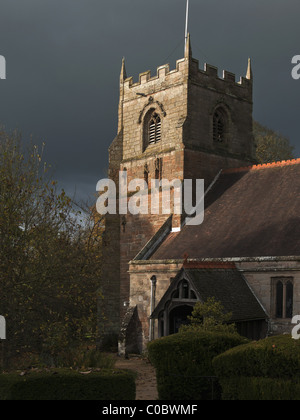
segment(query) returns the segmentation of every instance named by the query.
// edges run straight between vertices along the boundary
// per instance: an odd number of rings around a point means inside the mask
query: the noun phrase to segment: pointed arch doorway
[[[186,325],[189,322],[188,317],[192,314],[193,308],[193,306],[189,305],[180,305],[172,309],[169,313],[169,334],[173,334],[177,333],[182,325]]]

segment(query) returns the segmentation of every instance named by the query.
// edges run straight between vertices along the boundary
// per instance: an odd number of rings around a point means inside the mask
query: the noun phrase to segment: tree
[[[222,304],[213,297],[207,299],[204,303],[200,302],[196,303],[193,309],[192,315],[188,318],[190,322],[188,325],[184,325],[180,328],[180,332],[195,330],[222,332],[236,333],[236,328],[234,324],[230,323],[232,313],[226,313]]]
[[[8,133],[1,129],[0,136],[0,314],[6,317],[7,324],[6,359],[25,352],[45,353],[54,360],[61,352],[83,341],[91,342],[96,336],[97,296],[101,267],[101,241],[102,233],[101,220],[94,218],[90,209],[84,209],[74,206],[74,202],[62,191],[58,191],[57,182],[52,179],[49,166],[43,160],[43,149],[33,145],[24,150],[21,137],[17,132]]]
[[[253,132],[256,145],[256,156],[260,164],[284,160],[289,160],[294,158],[294,146],[291,145],[288,138],[254,121],[253,126]]]

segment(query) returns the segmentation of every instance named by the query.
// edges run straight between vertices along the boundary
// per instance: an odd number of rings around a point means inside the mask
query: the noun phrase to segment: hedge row
[[[94,372],[82,374],[77,371],[65,369],[57,369],[40,372],[30,372],[22,376],[18,373],[4,373],[0,374],[0,400],[135,400],[135,377],[133,373],[127,371],[115,370],[104,370],[100,372]]]
[[[222,399],[245,400],[300,400],[300,340],[295,340],[289,335],[283,335],[266,338],[266,339],[233,348],[216,357],[213,361],[213,366],[221,384],[223,393]]]
[[[277,401],[285,401],[300,400],[300,383],[293,380],[282,380],[273,378],[255,377],[230,377],[228,378],[221,378],[220,382],[222,389],[222,400],[259,401],[265,400],[270,401],[272,400]]]
[[[233,347],[249,341],[244,338],[236,334],[231,334],[204,332],[197,332],[193,331],[176,334],[161,338],[148,344],[148,351],[149,359],[156,369],[158,393],[160,400],[205,400],[213,398],[216,399],[220,398],[220,388],[212,366],[212,359],[216,356]]]
[[[282,335],[267,338],[256,342],[252,342],[245,345],[234,348],[221,355],[214,360],[214,366],[219,377],[241,376],[264,377],[285,379],[300,378],[300,340],[295,340],[289,335]]]

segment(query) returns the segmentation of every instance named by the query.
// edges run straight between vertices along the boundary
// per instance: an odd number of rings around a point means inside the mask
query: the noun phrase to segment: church
[[[250,59],[245,76],[237,80],[235,74],[224,70],[221,77],[216,67],[206,64],[202,70],[192,55],[191,38],[187,35],[184,57],[176,61],[176,68],[171,70],[168,64],[158,67],[156,76],[148,71],[140,74],[137,82],[127,76],[124,58],[121,69],[117,135],[109,149],[109,178],[119,185],[119,171],[126,171],[128,180],[143,179],[150,185],[150,180],[203,179],[205,187],[203,223],[196,226],[187,225],[184,214],[164,214],[163,209],[155,214],[110,214],[106,216],[103,244],[103,270],[101,282],[102,297],[99,301],[100,346],[113,346],[118,343],[120,354],[141,353],[148,342],[156,338],[176,333],[191,313],[196,302],[203,302],[213,296],[230,312],[240,334],[255,340],[274,334],[292,332],[292,316],[300,314],[300,159],[260,165],[256,162],[253,132],[253,73]]]

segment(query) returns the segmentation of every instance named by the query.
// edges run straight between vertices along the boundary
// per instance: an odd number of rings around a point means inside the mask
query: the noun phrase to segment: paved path
[[[126,359],[118,357],[115,365],[116,368],[129,369],[137,372],[136,387],[136,400],[156,400],[158,399],[155,369],[153,367],[147,359],[140,357],[133,356]]]

